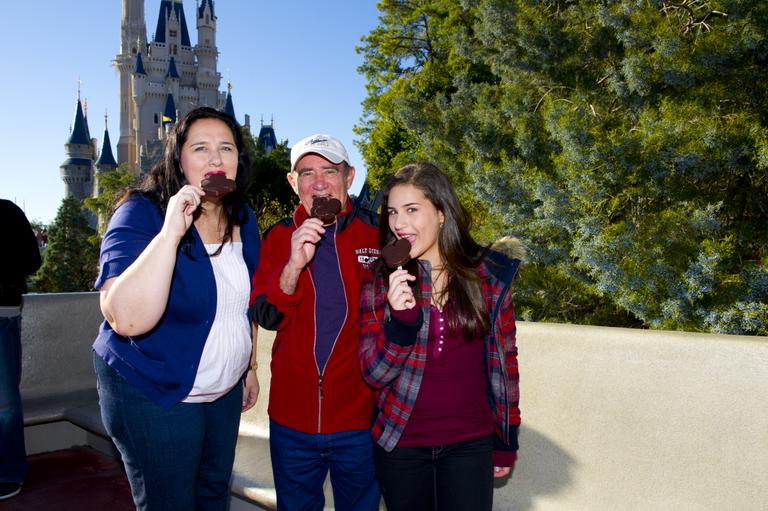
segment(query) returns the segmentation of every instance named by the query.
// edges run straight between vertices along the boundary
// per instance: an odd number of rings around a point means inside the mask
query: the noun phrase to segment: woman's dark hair
[[[442,301],[443,296],[448,298],[445,307],[450,332],[461,332],[467,341],[486,335],[489,330],[489,318],[477,269],[485,254],[470,235],[471,217],[459,200],[447,176],[435,164],[420,162],[403,166],[387,182],[382,192],[379,232],[380,243],[382,247],[394,240],[395,236],[389,226],[388,202],[390,191],[397,185],[414,185],[444,216],[444,222],[438,234],[438,246],[440,257],[444,263],[447,280],[442,296],[437,296],[437,301]],[[409,272],[418,276],[421,267],[415,260],[405,265]],[[384,264],[380,264],[380,270],[386,280],[391,272]],[[419,291],[418,284],[414,290],[418,297]]]
[[[180,164],[182,148],[187,139],[190,128],[197,121],[203,119],[213,119],[221,121],[228,126],[233,136],[238,153],[238,162],[236,178],[236,189],[223,197],[222,203],[227,222],[222,242],[222,246],[232,239],[233,226],[242,224],[246,219],[245,207],[246,203],[245,196],[251,183],[252,171],[250,156],[245,146],[240,126],[234,118],[227,114],[209,107],[197,107],[181,117],[168,134],[165,143],[163,160],[155,164],[147,174],[138,188],[129,191],[121,202],[135,194],[141,194],[156,202],[163,216],[170,198],[174,195],[187,183]],[[182,241],[182,245],[192,240],[189,230]]]

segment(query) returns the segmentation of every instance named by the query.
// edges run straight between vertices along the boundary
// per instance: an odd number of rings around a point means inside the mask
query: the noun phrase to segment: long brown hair
[[[234,118],[227,114],[209,107],[197,107],[179,119],[166,138],[163,160],[155,164],[147,174],[138,188],[129,191],[120,203],[124,202],[130,196],[136,194],[144,195],[157,204],[163,217],[169,201],[187,182],[180,166],[182,148],[187,139],[190,127],[197,121],[203,119],[216,119],[226,124],[232,133],[238,153],[238,162],[236,178],[236,189],[223,197],[222,204],[226,220],[226,226],[221,245],[215,254],[218,254],[224,244],[231,240],[234,226],[242,224],[246,218],[246,202],[245,195],[251,183],[252,171],[250,156],[245,146],[240,126]],[[180,245],[187,245],[191,240],[191,235],[188,230]]]
[[[382,191],[379,233],[382,248],[396,237],[389,227],[388,200],[391,189],[399,185],[414,185],[444,216],[444,223],[438,234],[438,246],[440,257],[444,262],[447,280],[443,293],[448,299],[445,305],[449,330],[455,333],[461,332],[465,340],[471,340],[485,335],[489,330],[489,320],[480,278],[477,271],[485,253],[470,235],[471,217],[459,200],[447,176],[435,164],[420,162],[407,165],[399,169],[389,180]],[[405,267],[411,273],[418,276],[420,265],[415,261],[411,261]],[[391,270],[381,263],[379,267],[386,281]],[[414,291],[418,297],[419,289],[417,285]]]

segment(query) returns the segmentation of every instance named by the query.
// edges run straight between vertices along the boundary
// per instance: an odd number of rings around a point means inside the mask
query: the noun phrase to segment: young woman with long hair
[[[520,262],[493,250],[480,247],[470,235],[470,218],[444,173],[430,163],[415,163],[399,169],[384,187],[381,208],[380,240],[383,248],[398,238],[410,242],[410,262],[392,269],[381,260],[363,287],[361,303],[363,318],[360,359],[364,379],[376,389],[377,407],[373,430],[377,474],[388,511],[421,509],[492,510],[493,478],[509,474],[516,458],[517,430],[519,425],[517,356],[513,307],[509,286]]]

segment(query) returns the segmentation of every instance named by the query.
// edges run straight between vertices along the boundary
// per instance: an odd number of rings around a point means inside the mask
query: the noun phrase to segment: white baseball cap
[[[348,154],[342,143],[336,138],[326,134],[314,134],[299,141],[292,146],[290,158],[291,162],[291,171],[295,170],[296,164],[301,157],[309,153],[315,153],[325,158],[332,163],[337,164],[343,161],[350,165]]]

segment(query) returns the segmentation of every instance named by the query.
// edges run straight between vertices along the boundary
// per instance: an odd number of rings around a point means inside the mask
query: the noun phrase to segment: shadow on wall
[[[536,508],[533,501],[540,496],[557,494],[570,485],[575,462],[573,458],[553,441],[537,431],[522,425],[519,439],[520,447],[519,456],[512,476],[495,481],[494,504],[494,511],[522,511]]]

